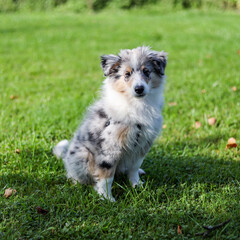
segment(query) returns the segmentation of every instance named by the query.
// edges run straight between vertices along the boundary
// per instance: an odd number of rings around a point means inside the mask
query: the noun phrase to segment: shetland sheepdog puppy
[[[164,104],[163,89],[164,89],[165,69],[167,62],[167,54],[163,51],[160,52],[151,50],[149,47],[142,46],[131,50],[121,50],[118,55],[105,55],[101,56],[101,66],[103,70],[105,78],[101,93],[101,98],[88,108],[85,118],[80,125],[73,138],[70,142],[64,140],[58,143],[53,151],[56,156],[63,159],[68,178],[72,179],[83,184],[91,184],[94,188],[103,198],[111,201],[115,201],[111,191],[112,184],[115,174],[120,173],[126,173],[133,187],[137,186],[142,184],[139,175],[145,172],[140,167],[155,138],[156,138],[161,130],[163,121],[161,112]]]

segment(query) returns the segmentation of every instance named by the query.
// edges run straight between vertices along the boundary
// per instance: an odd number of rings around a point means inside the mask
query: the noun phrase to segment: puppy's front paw
[[[109,178],[105,179],[99,179],[94,186],[95,191],[100,195],[102,200],[108,200],[112,202],[114,202],[116,201],[114,197],[112,195],[111,189],[113,178]]]
[[[134,188],[138,187],[142,187],[143,186],[143,182],[139,179],[140,180],[136,182],[132,182],[132,187]]]
[[[101,200],[107,200],[111,202],[116,202],[115,198],[112,196],[103,196],[102,194]]]
[[[143,169],[139,168],[138,173],[140,175],[145,175],[146,173]]]
[[[133,187],[133,188],[142,186],[143,184],[143,183],[140,178],[139,176],[140,172],[141,174],[146,173],[141,169],[136,169],[138,170],[130,171],[128,174],[129,179]]]
[[[107,200],[111,202],[116,202],[115,198],[113,197],[111,193],[109,193],[97,190],[99,191],[97,191],[98,193],[101,197],[100,199],[103,200]]]

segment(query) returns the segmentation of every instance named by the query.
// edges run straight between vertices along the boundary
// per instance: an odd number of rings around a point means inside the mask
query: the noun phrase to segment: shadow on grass
[[[177,186],[184,183],[191,185],[197,183],[203,183],[217,185],[225,185],[229,183],[233,184],[235,180],[240,179],[240,162],[234,161],[230,158],[224,158],[208,156],[196,152],[202,144],[192,144],[180,142],[175,142],[168,146],[154,145],[144,162],[142,168],[146,171],[146,175],[141,179],[150,181],[153,188],[155,188],[162,185]],[[30,149],[23,149],[21,153],[18,155],[19,160],[22,164],[22,170],[17,171],[18,173],[8,173],[0,175],[3,184],[19,186],[24,185],[32,186],[34,188],[42,187],[44,185],[62,185],[66,184],[67,180],[62,160],[57,159],[52,155],[52,150],[40,148],[36,149],[28,148]],[[121,186],[130,187],[130,184],[126,176],[121,175],[116,177],[115,181]],[[117,192],[124,194],[124,188],[117,187]],[[207,143],[208,141],[203,140],[202,145]],[[212,142],[216,142],[215,138]]]
[[[200,144],[193,144],[178,142],[172,143],[170,147],[159,146],[157,152],[151,153],[147,156],[143,164],[143,167],[146,172],[149,179],[151,181],[156,185],[178,185],[184,183],[188,183],[190,184],[197,183],[222,184],[233,183],[234,180],[240,179],[240,174],[239,170],[240,166],[240,162],[233,160],[229,157],[225,157],[227,158],[209,156],[200,153],[196,153],[202,145]],[[210,141],[204,139],[201,144],[206,144]],[[218,138],[216,139],[212,139],[212,142],[216,142]]]

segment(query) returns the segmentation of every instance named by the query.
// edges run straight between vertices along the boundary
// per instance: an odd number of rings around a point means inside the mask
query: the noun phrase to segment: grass
[[[240,233],[240,167],[239,148],[225,150],[228,138],[233,137],[240,141],[240,116],[239,109],[240,105],[239,44],[239,16],[235,13],[206,12],[193,10],[168,13],[147,12],[135,10],[131,12],[121,12],[77,15],[66,13],[21,13],[0,15],[0,138],[1,142],[0,157],[0,238],[6,239],[199,239],[193,234],[203,231],[201,225],[215,225],[224,221],[231,217],[231,222],[226,226],[211,233],[211,239],[240,239]],[[118,52],[122,48],[132,48],[143,44],[152,46],[156,50],[163,49],[169,53],[169,60],[166,72],[168,77],[165,90],[166,104],[164,110],[164,122],[167,126],[152,148],[145,160],[143,166],[147,173],[144,177],[145,183],[144,188],[133,190],[126,178],[117,179],[113,185],[113,193],[117,200],[116,204],[101,200],[89,186],[74,185],[66,179],[63,164],[52,155],[52,148],[59,141],[65,138],[70,139],[84,114],[86,107],[96,99],[103,79],[99,63],[99,55]],[[3,197],[5,189],[11,187],[18,192],[7,199]],[[208,125],[207,120],[209,116],[217,118],[217,123],[213,126]],[[49,214],[43,215],[37,213],[37,205],[47,210]],[[193,127],[196,120],[203,124],[198,130]],[[182,234],[177,233],[178,224],[182,227]],[[176,102],[177,106],[169,106],[168,102]],[[231,86],[235,86],[239,89],[233,92]]]

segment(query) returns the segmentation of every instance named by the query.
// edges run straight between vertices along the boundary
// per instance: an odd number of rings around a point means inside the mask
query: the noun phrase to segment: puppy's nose
[[[142,85],[137,85],[134,89],[137,94],[142,94],[144,90],[144,86]]]

